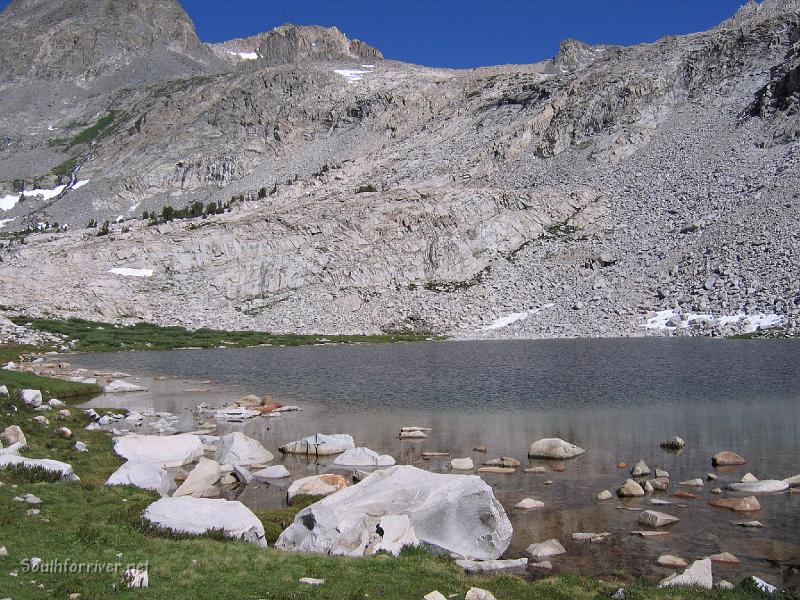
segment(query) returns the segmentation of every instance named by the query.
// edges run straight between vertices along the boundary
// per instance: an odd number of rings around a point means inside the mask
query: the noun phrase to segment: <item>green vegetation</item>
[[[200,201],[196,201],[185,207],[180,209],[176,209],[168,205],[163,206],[160,214],[153,212],[144,211],[141,217],[145,220],[149,220],[149,225],[156,225],[172,221],[178,219],[189,219],[201,217],[205,218],[210,215],[221,214],[225,212],[230,208],[231,202],[238,198],[234,197],[227,203],[222,203],[210,202],[206,205]]]
[[[424,289],[435,292],[444,293],[449,293],[469,288],[479,284],[484,281],[485,277],[491,272],[491,266],[487,266],[468,280],[458,281],[429,281],[424,284]]]
[[[296,346],[326,343],[339,343],[420,341],[434,336],[426,332],[373,335],[295,335],[248,331],[224,331],[208,329],[188,330],[180,326],[164,327],[147,323],[124,326],[76,319],[64,320],[42,319],[30,319],[23,317],[11,317],[12,322],[39,330],[61,335],[75,342],[73,349],[80,351],[94,352],[128,350],[161,350],[192,347],[196,348],[245,347],[265,345],[278,346]]]
[[[86,144],[103,137],[115,131],[117,127],[116,120],[117,122],[118,112],[112,110],[102,117],[94,124],[87,128],[82,130],[66,143],[68,149],[78,145]]]
[[[33,410],[9,399],[0,399],[3,426],[15,424],[23,428],[30,448],[25,454],[31,457],[46,457],[71,463],[81,482],[57,482],[37,469],[0,469],[0,531],[9,555],[0,558],[0,591],[16,600],[67,597],[78,592],[83,600],[114,598],[280,599],[381,600],[417,599],[436,588],[445,595],[464,594],[472,585],[488,589],[500,600],[579,600],[610,597],[619,584],[598,582],[577,576],[549,577],[532,583],[510,574],[468,578],[448,557],[432,557],[419,549],[405,550],[399,558],[383,555],[363,559],[341,558],[259,549],[245,542],[223,539],[217,531],[198,538],[160,533],[141,520],[144,509],[158,497],[154,493],[127,486],[104,487],[105,480],[123,461],[112,452],[109,433],[85,430],[86,416],[73,408],[74,417],[64,420],[53,419],[48,427],[32,422]],[[719,599],[740,600],[762,598],[756,590],[740,588],[734,591],[660,590],[642,584],[627,587],[626,599],[683,600]],[[300,497],[292,508],[258,511],[270,540],[274,540],[296,513],[314,499]],[[24,571],[31,557],[40,557],[45,565],[52,561],[104,565],[89,572]],[[130,565],[148,569],[149,589],[128,590],[122,583],[124,570]],[[12,498],[29,493],[40,497],[39,515],[26,515],[30,505]],[[324,578],[326,583],[318,589],[298,584],[301,577]],[[76,434],[68,441],[54,434],[55,427],[67,426]],[[73,449],[75,438],[87,443],[89,451],[81,454]],[[0,371],[0,384],[15,386],[8,371]],[[16,357],[23,349],[2,348],[3,357]],[[51,382],[40,387],[55,391],[62,382]],[[54,396],[45,390],[45,401]],[[11,412],[12,403],[20,410]]]
[[[368,185],[363,185],[357,188],[356,193],[364,193],[377,192],[378,190],[371,184],[366,184]]]
[[[72,156],[52,169],[52,174],[60,178],[68,177],[72,171],[75,167],[77,165],[78,157]]]

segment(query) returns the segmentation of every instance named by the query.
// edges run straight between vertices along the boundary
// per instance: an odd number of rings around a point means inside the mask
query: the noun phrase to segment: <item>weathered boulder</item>
[[[114,450],[118,455],[131,461],[156,463],[165,468],[179,467],[197,460],[204,455],[202,444],[198,436],[186,434],[170,436],[144,435],[133,434],[114,439]]]
[[[288,477],[291,475],[288,469],[283,465],[275,465],[253,472],[253,477],[260,479],[279,479]]]
[[[600,501],[606,501],[612,499],[613,495],[610,490],[604,490],[597,495],[597,499]]]
[[[342,466],[381,467],[393,466],[396,462],[392,456],[386,455],[380,455],[367,447],[359,447],[347,450],[333,461],[334,465]]]
[[[41,391],[37,390],[27,389],[23,389],[19,391],[19,396],[23,403],[32,407],[33,408],[39,408],[42,404],[42,395]]]
[[[753,495],[745,498],[732,498],[720,499],[709,502],[710,505],[715,507],[724,508],[738,512],[753,512],[761,509],[760,503],[758,501]]]
[[[687,444],[681,437],[677,436],[671,436],[661,441],[660,444],[661,448],[676,450],[682,449]]]
[[[250,466],[249,465],[269,463],[275,457],[257,441],[241,432],[233,432],[221,437],[215,458],[221,464]]]
[[[532,443],[529,449],[528,456],[532,458],[561,459],[566,459],[575,457],[585,453],[585,450],[571,443],[565,441],[559,438],[544,438]]]
[[[562,544],[556,539],[551,539],[544,542],[532,544],[527,547],[525,551],[533,560],[538,562],[547,558],[567,553]]]
[[[197,535],[201,535],[209,531],[221,529],[230,537],[247,541],[261,547],[267,547],[263,525],[255,514],[238,501],[230,501],[222,499],[194,498],[190,496],[181,497],[163,498],[149,505],[144,513],[144,519],[157,527],[176,532]]]
[[[742,477],[740,481],[743,482],[754,482],[758,481],[758,478],[753,475],[753,474],[749,472],[742,476]]]
[[[678,522],[680,519],[674,516],[651,510],[645,510],[640,513],[638,520],[640,524],[648,525],[654,527],[660,527],[672,524]]]
[[[121,380],[114,380],[103,387],[103,392],[107,394],[112,393],[121,393],[147,391],[146,389],[140,386]]]
[[[281,534],[275,547],[286,550],[357,556],[374,554],[380,549],[383,539],[377,528],[386,516],[406,515],[418,542],[477,560],[497,559],[510,544],[512,528],[507,516],[488,485],[478,476],[433,473],[410,466],[395,466],[371,474],[359,483],[324,499],[300,512],[292,525]]]
[[[279,451],[283,453],[287,453],[322,456],[341,453],[347,450],[356,448],[352,436],[345,434],[335,434],[331,435],[321,434],[316,434],[305,438],[291,442],[279,447]]]
[[[694,561],[691,566],[679,575],[676,573],[661,581],[659,587],[702,587],[706,589],[712,589],[713,584],[712,569],[712,563],[710,559],[706,558],[700,560]]]
[[[641,485],[632,479],[628,479],[617,491],[617,495],[620,497],[640,497],[645,495],[645,492]]]
[[[525,498],[513,506],[516,508],[525,510],[538,509],[542,508],[545,506],[544,502],[539,501],[529,498]]]
[[[635,477],[639,477],[649,475],[651,471],[648,465],[642,460],[638,461],[630,471],[631,476]]]
[[[59,461],[48,459],[37,459],[27,458],[14,454],[4,454],[0,456],[0,470],[12,465],[21,465],[26,468],[34,468],[39,467],[51,472],[60,473],[62,479],[73,481],[79,480],[79,477],[75,474],[71,465]]]
[[[291,504],[293,498],[298,495],[318,496],[322,497],[330,495],[347,487],[348,483],[346,479],[340,475],[330,474],[323,474],[306,477],[292,482],[287,492],[287,500]]]
[[[26,438],[21,428],[15,424],[7,427],[0,434],[0,439],[5,445],[22,444],[24,447],[27,443]]]
[[[759,480],[761,481],[748,482],[730,483],[727,488],[732,491],[753,494],[768,494],[786,492],[790,486],[787,482],[778,480]]]
[[[221,479],[220,464],[216,461],[202,457],[183,483],[178,488],[173,495],[175,497],[185,496],[204,497],[208,497],[210,489]]]
[[[162,496],[166,496],[171,485],[169,475],[158,463],[133,461],[128,461],[118,468],[107,480],[106,485],[112,486],[119,485],[131,485],[143,489],[155,491]]]
[[[736,466],[745,464],[746,462],[743,458],[731,451],[724,451],[714,455],[712,458],[712,466]]]

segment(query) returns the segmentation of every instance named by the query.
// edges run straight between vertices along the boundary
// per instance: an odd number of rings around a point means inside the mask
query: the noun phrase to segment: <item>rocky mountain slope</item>
[[[155,26],[152,46],[126,50],[124,38],[103,56],[167,51],[195,65],[176,78],[169,69],[155,70],[145,82],[116,59],[114,81],[84,52],[78,64],[61,41],[51,64],[39,55],[0,84],[1,181],[0,305],[30,313],[280,331],[347,333],[400,329],[430,330],[462,337],[546,337],[657,334],[728,334],[775,326],[781,334],[796,335],[800,313],[800,230],[800,85],[800,1],[754,1],[713,30],[633,47],[591,46],[567,39],[554,59],[539,64],[452,71],[384,61],[378,51],[333,29],[286,26],[257,37],[201,46],[177,2],[165,0],[138,0],[136,15],[163,10],[170,28]],[[26,19],[65,4],[82,11],[82,1],[16,0],[0,17],[25,39],[52,40],[59,34]],[[192,203],[207,216],[167,221],[148,217],[168,206],[179,209]],[[56,222],[71,228],[23,233]],[[109,233],[85,225],[110,220]],[[32,100],[26,89],[48,90]]]

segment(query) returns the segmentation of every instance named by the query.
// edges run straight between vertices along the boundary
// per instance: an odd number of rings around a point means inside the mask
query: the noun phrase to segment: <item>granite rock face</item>
[[[0,16],[7,43],[0,50],[3,78],[0,102],[0,232],[45,231],[0,238],[0,305],[26,312],[118,322],[143,320],[186,326],[310,333],[372,333],[403,330],[428,331],[466,338],[650,335],[729,335],[778,326],[780,335],[797,335],[800,293],[796,276],[800,243],[792,228],[800,216],[800,146],[797,78],[800,7],[796,0],[769,0],[748,6],[710,31],[629,47],[593,46],[567,39],[554,59],[535,64],[452,71],[382,60],[380,52],[333,29],[287,26],[246,39],[204,46],[176,0],[134,0],[123,11],[113,2],[15,0]],[[230,206],[225,213],[149,226],[142,213],[195,203]],[[109,236],[84,226],[91,220],[111,222]],[[56,222],[70,225],[70,232],[45,227]],[[27,336],[0,321],[0,331]]]

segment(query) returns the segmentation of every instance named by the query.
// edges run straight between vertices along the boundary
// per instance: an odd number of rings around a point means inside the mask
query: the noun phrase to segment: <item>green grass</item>
[[[288,335],[249,331],[225,331],[202,329],[191,331],[181,327],[164,327],[147,323],[125,326],[74,319],[67,320],[33,319],[22,317],[10,317],[16,324],[30,327],[37,330],[62,335],[75,342],[74,349],[80,351],[94,352],[128,350],[161,350],[191,347],[209,348],[226,347],[247,347],[264,345],[281,346],[296,346],[329,343],[385,342],[420,341],[433,336],[426,332],[404,333],[373,335]]]
[[[115,122],[117,118],[117,111],[110,111],[92,125],[82,130],[67,142],[67,148],[89,143],[106,135],[115,131]]]
[[[63,598],[79,592],[84,600],[115,598],[158,599],[268,599],[393,600],[419,599],[432,590],[463,596],[472,585],[490,590],[500,600],[579,600],[610,597],[619,584],[599,582],[577,576],[559,576],[532,582],[508,574],[474,578],[463,574],[450,558],[431,556],[418,550],[404,551],[399,558],[382,555],[360,560],[266,550],[215,535],[193,538],[161,534],[143,522],[141,516],[146,506],[156,499],[155,494],[127,486],[105,488],[104,481],[123,462],[112,452],[109,433],[84,430],[86,419],[79,409],[66,422],[52,418],[48,427],[30,421],[36,413],[18,403],[19,412],[12,412],[10,399],[0,401],[0,425],[17,424],[24,429],[30,449],[25,455],[58,459],[72,464],[81,482],[51,482],[34,471],[0,469],[0,545],[7,547],[8,556],[0,558],[0,595],[16,599]],[[659,590],[641,584],[628,587],[626,599],[641,599],[753,599],[761,597],[750,589],[727,592],[691,590]],[[120,568],[79,574],[66,572],[24,572],[24,561],[34,557],[49,561],[112,565]],[[298,498],[292,508],[258,511],[270,539],[274,538],[312,498]],[[126,565],[147,565],[151,587],[132,591],[120,586]],[[63,440],[52,431],[66,425],[89,446],[89,453],[73,451],[74,440]],[[39,516],[25,515],[30,506],[13,500],[14,496],[32,493],[42,499]],[[300,577],[324,578],[327,582],[321,588],[310,588],[297,583]],[[11,383],[8,372],[0,371],[0,383]],[[44,389],[58,389],[53,382]]]
[[[79,157],[73,156],[53,168],[52,173],[54,175],[61,178],[69,176],[72,171],[76,165]]]

